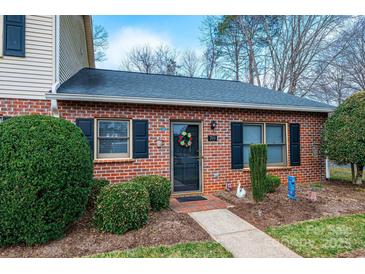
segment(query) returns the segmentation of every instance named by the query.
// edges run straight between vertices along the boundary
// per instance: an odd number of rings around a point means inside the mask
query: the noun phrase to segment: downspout
[[[55,50],[54,54],[55,54],[54,58],[55,62],[55,80],[52,86],[52,91],[51,89],[52,94],[56,94],[58,89],[60,85],[59,78],[59,63],[60,43],[60,16],[56,14],[55,19]],[[51,102],[51,111],[53,116],[58,117],[59,117],[59,113],[58,108],[57,99],[52,99]]]
[[[326,157],[325,162],[325,172],[326,180],[329,180],[330,178],[330,161],[328,157]],[[328,119],[332,114],[330,111],[328,114]]]

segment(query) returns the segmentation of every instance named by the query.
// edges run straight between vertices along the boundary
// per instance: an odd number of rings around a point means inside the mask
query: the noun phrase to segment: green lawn
[[[141,247],[133,249],[121,251],[116,251],[105,253],[100,253],[89,257],[94,258],[233,258],[232,254],[224,249],[221,245],[215,242],[194,242],[188,243],[177,244],[169,246],[145,247]]]
[[[365,214],[344,216],[303,222],[277,227],[269,227],[266,232],[303,257],[336,257],[338,254],[351,251],[358,249],[365,248]]]
[[[330,172],[330,178],[334,180],[346,181],[350,182],[352,181],[351,168],[337,167],[331,167]],[[365,175],[363,177],[363,181],[365,181]],[[365,172],[363,173],[365,174]]]

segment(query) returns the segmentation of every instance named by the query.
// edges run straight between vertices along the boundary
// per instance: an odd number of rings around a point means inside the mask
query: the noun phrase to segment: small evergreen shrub
[[[103,178],[94,178],[92,181],[92,185],[91,192],[89,198],[89,207],[94,207],[96,203],[97,198],[101,191],[101,189],[109,185],[110,183],[109,181]]]
[[[265,180],[266,182],[267,164],[267,145],[263,144],[251,144],[250,147],[250,155],[249,162],[251,181],[252,187],[253,197],[256,201],[260,201],[264,198],[266,191]]]
[[[46,242],[62,237],[69,226],[82,215],[86,207],[91,187],[91,182],[93,174],[93,168],[89,146],[80,129],[72,123],[66,120],[53,117],[37,115],[30,115],[11,118],[4,123],[0,124],[0,245],[23,244],[32,245]]]
[[[98,229],[102,231],[118,234],[122,234],[130,230],[137,229],[147,223],[148,218],[149,204],[150,204],[148,192],[146,188],[142,184],[138,184],[133,182],[129,182],[116,185],[112,185],[102,188],[100,193],[97,199],[94,218],[95,223]]]
[[[141,184],[146,187],[149,193],[151,209],[154,211],[159,211],[165,209],[169,207],[169,202],[171,194],[171,182],[164,177],[155,175],[149,175],[147,176],[140,176],[136,177],[131,181]]]
[[[281,182],[280,177],[271,175],[267,175],[266,178],[266,192],[272,193],[280,186]]]

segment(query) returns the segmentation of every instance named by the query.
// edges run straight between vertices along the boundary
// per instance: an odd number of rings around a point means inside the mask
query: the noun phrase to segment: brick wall
[[[51,104],[49,100],[41,100],[19,99],[0,99],[0,116],[15,116],[33,114],[38,114],[51,115]]]
[[[240,182],[247,187],[250,183],[249,171],[245,169],[241,170],[231,170],[231,161],[230,122],[235,121],[260,122],[293,123],[301,123],[301,166],[293,167],[269,168],[269,173],[280,176],[285,183],[287,175],[295,175],[298,182],[305,183],[319,181],[325,174],[324,160],[313,152],[313,148],[318,148],[320,141],[320,131],[328,114],[314,113],[254,110],[244,110],[209,108],[141,105],[108,103],[74,102],[64,101],[59,103],[60,116],[74,122],[76,118],[112,118],[149,119],[149,159],[143,159],[115,161],[114,160],[96,161],[94,171],[96,177],[104,177],[116,183],[128,180],[137,175],[154,174],[170,177],[170,122],[174,120],[180,120],[201,121],[203,130],[203,186],[205,194],[224,189],[226,182],[231,182],[235,186]],[[207,142],[208,135],[218,135],[218,142]],[[218,124],[214,132],[210,127],[211,120],[216,120]],[[157,140],[162,140],[162,147],[157,147]],[[214,179],[213,173],[219,173],[218,177]],[[160,130],[165,127],[169,130]]]
[[[320,157],[313,155],[313,145],[318,148],[320,141],[320,131],[327,115],[319,113],[293,112],[257,110],[244,110],[209,108],[141,105],[125,104],[58,101],[60,117],[74,122],[76,118],[112,118],[149,119],[149,159],[123,160],[111,160],[95,161],[94,172],[96,177],[104,177],[115,183],[126,181],[137,175],[154,174],[170,177],[170,122],[174,120],[180,120],[201,121],[203,132],[203,187],[205,194],[224,189],[226,182],[231,182],[235,186],[240,182],[247,187],[250,183],[249,171],[245,169],[239,170],[231,170],[231,163],[230,122],[235,121],[258,122],[301,123],[301,166],[293,167],[269,168],[269,173],[280,176],[285,183],[287,175],[295,175],[300,183],[314,182],[324,178],[325,171],[324,160]],[[50,115],[50,101],[42,100],[0,99],[0,116],[13,116],[31,114],[41,114]],[[218,135],[218,142],[207,142],[208,135]],[[217,121],[218,125],[214,131],[209,127],[212,120]],[[157,140],[162,140],[162,147],[157,146]],[[219,173],[218,177],[214,179],[213,173]]]

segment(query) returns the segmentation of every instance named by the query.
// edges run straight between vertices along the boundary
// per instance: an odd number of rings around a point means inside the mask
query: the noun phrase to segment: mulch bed
[[[297,184],[297,201],[292,201],[287,198],[287,185],[281,185],[275,193],[269,193],[262,202],[256,203],[253,201],[251,192],[248,188],[247,198],[239,199],[235,196],[235,191],[229,192],[221,192],[216,195],[235,206],[229,209],[234,213],[262,230],[270,226],[275,226],[323,217],[336,216],[347,214],[365,213],[365,186],[355,186],[350,183],[338,182],[327,182],[322,184],[322,188],[317,190],[317,201],[310,200],[308,195],[311,185]]]
[[[148,224],[139,230],[127,232],[125,235],[118,235],[107,233],[101,233],[93,227],[92,220],[92,212],[90,209],[76,224],[71,227],[64,238],[46,244],[29,247],[27,246],[12,246],[4,248],[0,248],[0,257],[78,257],[116,250],[121,250],[133,248],[141,246],[151,246],[164,244],[167,245],[195,241],[212,240],[210,236],[190,217],[186,214],[179,214],[170,210],[166,210],[159,212],[151,212],[149,218]]]

